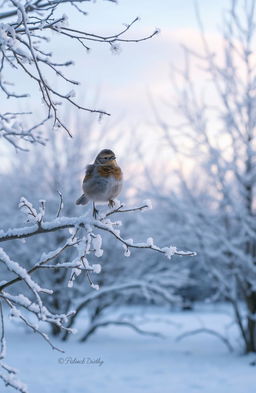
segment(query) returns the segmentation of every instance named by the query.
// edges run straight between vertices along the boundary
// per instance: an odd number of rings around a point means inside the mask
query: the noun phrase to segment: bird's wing
[[[93,165],[89,165],[86,167],[86,171],[85,176],[83,182],[84,183],[92,177],[95,166]]]

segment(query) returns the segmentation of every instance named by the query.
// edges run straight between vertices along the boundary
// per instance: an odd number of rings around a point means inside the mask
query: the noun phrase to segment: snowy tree
[[[241,335],[246,352],[256,351],[256,254],[255,197],[255,161],[256,157],[255,142],[256,133],[255,88],[256,75],[255,66],[255,0],[243,2],[232,0],[224,19],[222,40],[218,50],[213,52],[205,34],[199,11],[197,13],[201,34],[203,51],[199,53],[184,46],[185,60],[185,70],[176,70],[172,87],[177,93],[173,107],[179,119],[175,125],[157,114],[159,123],[172,150],[177,153],[177,183],[180,190],[174,193],[177,209],[185,218],[186,224],[197,238],[197,245],[208,277],[215,286],[217,295],[229,301],[233,305],[235,319]],[[193,79],[193,73],[198,63],[201,73],[206,75],[206,88],[203,93],[198,87]]]

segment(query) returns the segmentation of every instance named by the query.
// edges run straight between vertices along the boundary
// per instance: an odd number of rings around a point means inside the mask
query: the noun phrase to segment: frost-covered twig
[[[165,255],[168,259],[171,259],[171,256],[175,255],[184,256],[195,256],[196,254],[195,252],[187,251],[180,251],[175,247],[169,246],[171,247],[165,247],[161,248],[155,245],[152,238],[148,238],[146,243],[134,243],[132,239],[130,239],[126,240],[122,238],[117,230],[113,228],[111,224],[108,221],[107,225],[106,223],[94,223],[94,226],[97,228],[110,233],[125,246],[125,254],[126,256],[130,256],[129,250],[130,248],[141,249],[147,249],[158,252]]]
[[[1,344],[0,355],[0,367],[3,371],[0,371],[0,378],[2,379],[6,386],[10,386],[15,389],[21,392],[22,393],[28,393],[27,386],[23,383],[17,379],[17,371],[9,366],[5,363],[3,361],[6,355],[6,342],[5,338],[4,319],[2,304],[2,301],[0,301],[0,316],[1,332],[1,336],[0,340]]]
[[[31,127],[28,127],[19,119],[23,116],[30,114],[25,112],[15,113],[7,112],[0,115],[0,138],[2,138],[12,145],[16,149],[27,151],[27,149],[23,147],[20,142],[31,143],[29,144],[38,143],[43,145],[46,143],[46,139],[42,137],[40,129],[46,122],[49,118],[46,118]]]
[[[46,333],[45,333],[34,323],[33,323],[19,310],[14,305],[8,298],[6,295],[6,298],[4,293],[3,295],[2,295],[6,302],[10,307],[11,308],[10,315],[12,317],[21,319],[29,328],[33,330],[33,332],[38,334],[50,345],[53,350],[56,350],[62,353],[64,353],[64,351],[54,345],[53,344]],[[43,321],[47,321],[46,317]]]
[[[58,257],[65,250],[70,247],[72,247],[77,244],[77,241],[73,241],[73,242],[69,240],[63,245],[65,246],[61,247],[54,251],[46,254],[41,257],[39,262],[35,263],[35,264],[32,268],[27,271],[28,274],[30,274],[41,268],[44,268],[48,262]],[[7,287],[16,283],[17,282],[22,281],[22,277],[18,277],[14,279],[1,285],[0,286],[0,292]],[[69,262],[71,263],[65,265],[67,269],[67,267],[74,267],[78,265],[71,262]],[[54,268],[58,265],[53,265]],[[47,267],[49,266],[48,264]]]
[[[89,219],[88,215],[70,218],[66,217],[57,218],[48,222],[41,221],[41,215],[36,215],[35,211],[31,213],[31,208],[30,204],[24,206],[24,198],[22,198],[22,203],[21,207],[27,206],[27,214],[30,220],[32,215],[33,221],[38,222],[35,225],[21,228],[15,228],[0,232],[0,242],[11,240],[20,239],[54,231],[71,228],[85,228],[89,226],[93,226],[98,229],[109,232],[127,248],[148,249],[164,254],[170,259],[172,255],[187,256],[195,256],[196,252],[186,251],[179,251],[174,247],[163,247],[161,248],[155,245],[152,238],[148,238],[146,243],[134,243],[132,239],[126,240],[120,236],[120,232],[113,227],[116,225],[109,220],[102,218],[98,220]],[[139,207],[124,211],[116,209],[117,210],[108,212],[112,214],[122,212],[140,211],[149,207],[146,204]],[[110,214],[107,213],[106,216]]]
[[[75,91],[68,86],[78,86],[79,82],[68,77],[63,70],[73,65],[73,60],[64,60],[58,63],[53,59],[54,55],[47,47],[53,34],[58,36],[63,42],[71,40],[89,51],[91,43],[95,42],[108,45],[112,51],[119,51],[119,43],[139,42],[148,40],[158,33],[157,29],[150,34],[137,38],[131,38],[127,35],[139,18],[135,19],[118,32],[111,35],[96,34],[84,29],[79,29],[75,26],[69,26],[72,22],[66,14],[56,15],[62,5],[75,6],[76,10],[84,16],[86,12],[82,11],[73,0],[62,0],[54,1],[32,0],[28,2],[16,0],[6,0],[0,16],[1,23],[0,28],[0,89],[7,98],[21,99],[30,95],[26,92],[18,93],[10,88],[12,81],[5,78],[10,67],[14,73],[20,71],[32,81],[39,89],[42,101],[45,105],[47,113],[45,121],[51,121],[53,127],[62,127],[71,135],[68,128],[59,112],[59,106],[66,102],[76,108],[85,111],[97,114],[101,116],[110,114],[106,111],[84,106],[74,99]],[[43,124],[41,123],[28,131],[23,124],[17,122],[17,117],[14,112],[11,116],[13,121],[8,124],[5,119],[0,124],[0,135],[17,149],[24,149],[20,140],[32,143],[43,143],[40,134],[33,134],[32,130]],[[67,86],[65,91],[61,90],[46,79],[46,75],[58,75]],[[79,0],[80,4],[88,2],[88,0]],[[7,117],[0,114],[3,119]]]

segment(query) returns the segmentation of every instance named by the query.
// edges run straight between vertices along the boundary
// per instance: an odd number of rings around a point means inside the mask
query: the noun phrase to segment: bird
[[[86,205],[89,201],[93,201],[93,216],[96,220],[98,213],[98,211],[95,206],[95,202],[108,202],[108,206],[111,208],[115,206],[114,200],[120,193],[122,188],[123,178],[122,169],[117,165],[115,153],[109,149],[102,149],[96,157],[94,163],[87,166],[84,179],[82,184],[83,194],[77,199],[76,204],[79,205]]]

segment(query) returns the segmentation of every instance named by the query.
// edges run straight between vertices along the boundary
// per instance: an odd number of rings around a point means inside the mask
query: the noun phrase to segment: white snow
[[[148,241],[146,242],[148,246],[154,246],[154,241],[152,237],[150,237],[146,240]]]
[[[231,311],[226,307],[201,306],[196,312],[176,312],[155,308],[134,307],[122,309],[119,313],[133,316],[139,322],[143,313],[148,322],[138,325],[145,330],[158,331],[165,335],[164,339],[138,335],[129,328],[112,326],[100,330],[85,343],[81,344],[77,341],[78,337],[83,331],[85,321],[81,321],[78,327],[78,335],[71,337],[71,341],[66,342],[52,341],[59,347],[65,350],[64,354],[53,351],[48,346],[39,336],[29,333],[9,322],[9,341],[7,361],[18,369],[24,383],[28,385],[30,392],[45,393],[97,393],[101,392],[110,393],[161,393],[255,393],[256,369],[249,364],[256,359],[256,355],[244,356],[238,352],[230,353],[222,342],[218,338],[205,334],[190,337],[176,343],[175,338],[184,331],[200,327],[204,325],[215,329],[220,332],[228,332],[233,344],[237,346],[236,332],[229,327]],[[0,391],[11,392],[11,388],[4,388],[0,380]]]
[[[99,274],[100,273],[102,268],[100,264],[93,264],[92,266],[94,273]]]
[[[164,251],[165,254],[168,259],[172,259],[170,258],[177,252],[177,248],[172,246],[168,247],[165,247],[160,250]]]
[[[90,284],[91,288],[95,289],[97,292],[99,289],[99,285],[98,284],[94,284],[93,282],[91,283]]]
[[[97,257],[101,257],[103,254],[103,250],[101,249],[102,243],[102,239],[100,235],[98,234],[96,235],[94,235],[96,236],[92,238],[92,244],[95,250],[95,256]]]

